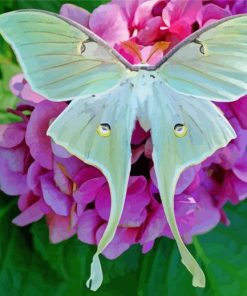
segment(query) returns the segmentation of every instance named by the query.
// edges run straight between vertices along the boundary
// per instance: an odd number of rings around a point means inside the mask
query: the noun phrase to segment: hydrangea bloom
[[[0,187],[9,195],[19,195],[18,205],[21,213],[12,221],[17,225],[24,226],[45,217],[49,228],[51,242],[57,243],[76,234],[78,239],[89,244],[97,244],[103,233],[108,221],[110,209],[110,193],[105,177],[96,169],[85,164],[54,143],[46,134],[49,124],[66,108],[66,103],[52,103],[33,91],[21,73],[11,79],[10,86],[12,93],[22,99],[15,110],[8,110],[20,116],[21,122],[0,126]],[[59,13],[87,27],[103,38],[133,64],[143,62],[155,64],[176,44],[199,28],[224,17],[234,14],[247,12],[246,6],[242,0],[235,1],[225,0],[202,1],[154,0],[113,0],[109,3],[100,6],[91,14],[82,8],[69,4],[63,5]],[[220,222],[229,223],[223,209],[225,202],[238,203],[247,196],[247,120],[245,115],[247,110],[247,96],[236,102],[227,104],[218,104],[239,136],[226,147],[217,151],[214,155],[199,165],[187,169],[181,176],[177,185],[175,199],[176,218],[180,232],[185,242],[191,243],[193,235],[207,232]],[[114,239],[104,251],[104,255],[109,258],[115,258],[134,244],[141,243],[144,253],[151,249],[156,238],[162,236],[172,237],[160,200],[151,157],[152,145],[149,134],[144,132],[137,122],[132,139],[132,165],[124,211]]]

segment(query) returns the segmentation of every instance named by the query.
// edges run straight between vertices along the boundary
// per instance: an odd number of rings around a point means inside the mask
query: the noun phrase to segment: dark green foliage
[[[96,295],[103,296],[119,295],[155,296],[165,295],[174,296],[180,295],[199,296],[245,296],[247,289],[247,234],[246,230],[247,220],[247,203],[244,202],[237,207],[228,207],[227,212],[232,222],[230,228],[220,225],[213,231],[195,239],[191,250],[198,258],[206,274],[207,280],[207,287],[203,289],[192,288],[190,275],[180,262],[180,258],[174,241],[164,238],[157,240],[155,247],[147,255],[142,255],[140,246],[134,246],[117,259],[112,261],[102,258],[102,263],[104,271],[104,283]],[[94,247],[82,244],[76,237],[56,245],[49,243],[47,227],[44,220],[25,228],[19,228],[11,224],[11,220],[17,213],[16,198],[9,198],[2,196],[0,202],[0,296],[15,296],[49,295],[64,296],[91,295],[95,294],[86,289],[85,284],[89,274],[90,262],[94,251]]]

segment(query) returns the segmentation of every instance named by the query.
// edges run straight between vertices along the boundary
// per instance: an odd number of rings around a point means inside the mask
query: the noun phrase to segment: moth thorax
[[[181,123],[179,123],[175,125],[174,128],[174,133],[176,137],[181,138],[185,136],[187,134],[188,128],[185,124]]]
[[[97,130],[98,135],[102,137],[109,137],[111,134],[111,128],[109,124],[107,123],[102,123],[98,125]]]

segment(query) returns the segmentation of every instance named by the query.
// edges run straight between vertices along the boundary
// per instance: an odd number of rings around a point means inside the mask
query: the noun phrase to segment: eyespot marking
[[[179,123],[175,125],[174,128],[174,133],[176,137],[181,138],[185,136],[186,136],[188,129],[188,128],[185,124]]]
[[[90,38],[87,39],[81,42],[80,51],[81,55],[82,54],[84,53],[86,49],[86,45],[84,44],[91,42],[92,42],[94,41]]]
[[[85,52],[86,48],[86,47],[83,41],[80,48],[80,53],[83,54]]]
[[[199,40],[197,39],[196,38],[193,42],[200,45],[199,50],[201,54],[206,55],[207,55],[208,51],[206,45]]]
[[[99,124],[97,128],[97,132],[100,137],[109,137],[111,134],[111,128],[109,124],[107,123],[103,123]]]

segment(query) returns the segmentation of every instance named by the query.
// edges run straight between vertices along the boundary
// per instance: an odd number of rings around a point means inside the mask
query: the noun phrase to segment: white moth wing
[[[111,196],[111,208],[109,220],[107,227],[98,245],[97,251],[93,259],[91,270],[91,276],[87,285],[93,290],[97,290],[101,284],[103,277],[99,259],[99,255],[112,240],[116,231],[123,209],[131,165],[131,149],[130,142],[136,118],[136,101],[132,94],[132,85],[128,83],[111,90],[107,93],[98,95],[94,98],[91,97],[86,100],[77,99],[73,101],[59,117],[53,122],[48,131],[48,135],[52,137],[56,143],[64,147],[71,153],[90,165],[92,165],[100,169],[107,179],[110,188]]]
[[[215,101],[232,101],[236,100],[247,93],[247,14],[245,15],[235,16],[211,25],[196,32],[181,44],[174,48],[156,68],[162,78],[175,90],[181,93]]]
[[[48,98],[49,100],[60,101],[70,100],[74,98],[86,96],[108,90],[116,85],[124,79],[130,74],[128,63],[102,40],[94,34],[82,26],[59,15],[43,11],[35,10],[21,10],[0,15],[0,33],[12,47],[17,57],[27,79],[35,91]]]
[[[193,276],[193,286],[205,287],[205,277],[200,267],[186,247],[181,237],[176,223],[174,207],[174,199],[175,189],[179,176],[187,167],[197,164],[201,162],[211,155],[218,149],[227,145],[229,141],[236,137],[234,130],[225,118],[220,110],[211,102],[190,96],[186,96],[178,93],[164,83],[162,79],[157,79],[153,83],[152,87],[148,87],[143,100],[143,95],[139,97],[140,106],[137,117],[141,120],[141,125],[151,130],[151,137],[153,145],[153,151],[152,156],[160,194],[167,220],[177,244],[184,264]]]

